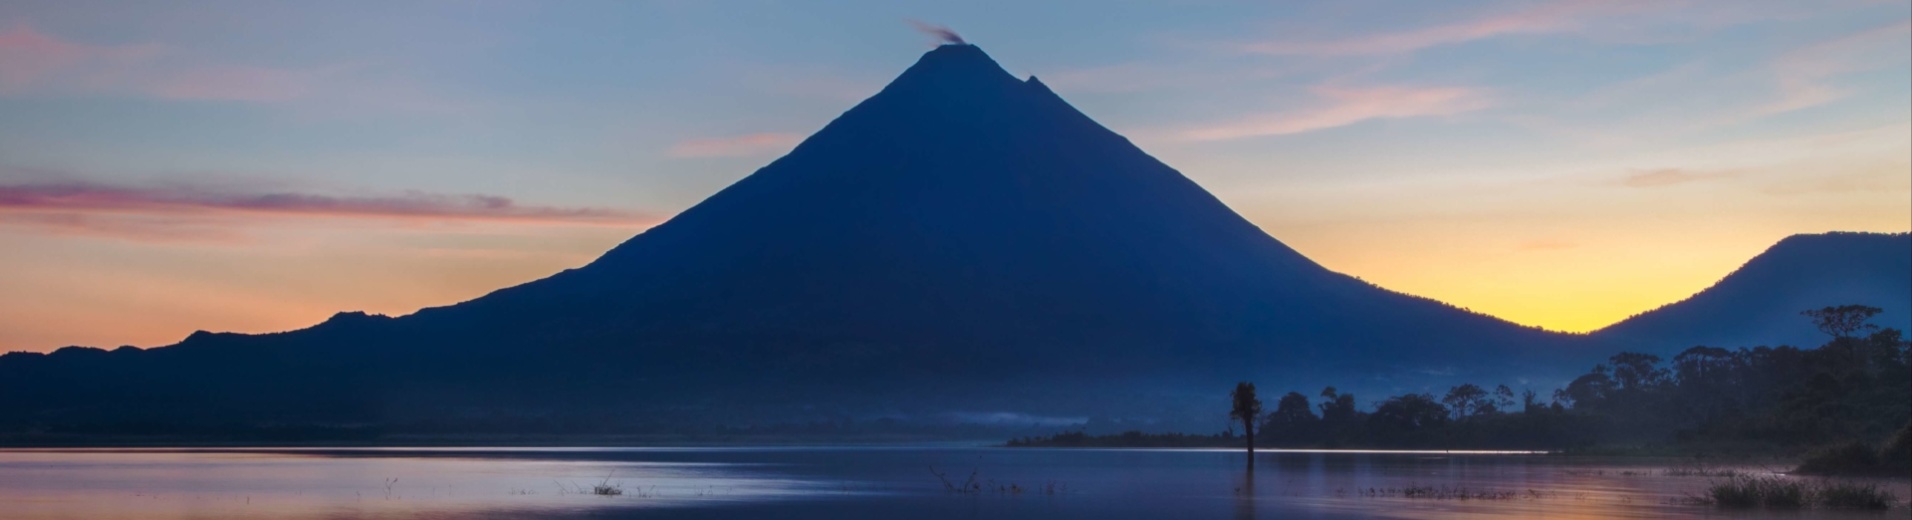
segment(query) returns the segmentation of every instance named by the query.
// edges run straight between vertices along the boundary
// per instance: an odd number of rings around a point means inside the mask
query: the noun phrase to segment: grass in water
[[[1660,473],[1664,476],[1689,477],[1740,477],[1747,476],[1745,472],[1737,469],[1712,467],[1699,464],[1694,464],[1668,468]]]
[[[1890,509],[1896,501],[1896,496],[1876,484],[1863,483],[1829,483],[1818,490],[1818,498],[1821,505],[1828,508],[1843,509],[1882,510]]]
[[[1511,500],[1525,496],[1540,497],[1540,492],[1529,490],[1527,496],[1517,491],[1488,489],[1471,489],[1466,487],[1442,486],[1426,486],[1413,485],[1400,488],[1378,488],[1356,489],[1356,495],[1372,498],[1389,498],[1398,497],[1412,499],[1451,500]]]
[[[612,484],[610,480],[615,471],[613,470],[605,479],[598,484],[592,487],[592,494],[602,496],[617,496],[625,494],[620,484]]]
[[[1823,481],[1808,481],[1800,479],[1777,477],[1750,477],[1738,476],[1711,484],[1701,501],[1726,509],[1745,509],[1760,508],[1774,510],[1801,509],[1812,506],[1836,509],[1858,509],[1879,510],[1890,509],[1897,500],[1894,495],[1875,484]]]

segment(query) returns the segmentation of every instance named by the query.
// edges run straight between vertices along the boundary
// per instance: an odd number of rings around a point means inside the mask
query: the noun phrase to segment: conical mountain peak
[[[940,80],[965,82],[974,81],[1014,81],[1014,77],[1009,74],[992,58],[978,46],[971,44],[945,44],[923,54],[916,64],[908,69],[899,77],[898,81],[924,76]]]
[[[834,120],[787,154],[666,222],[632,238],[588,265],[466,302],[390,319],[345,314],[319,327],[276,335],[196,335],[176,348],[155,349],[137,370],[83,372],[153,374],[123,388],[191,388],[197,393],[155,403],[136,390],[80,404],[54,390],[85,380],[75,371],[22,380],[0,362],[0,395],[41,408],[0,408],[0,416],[18,416],[111,403],[229,410],[235,420],[266,422],[263,410],[340,410],[298,417],[331,423],[452,424],[477,416],[440,410],[499,410],[500,417],[553,417],[550,402],[525,399],[541,388],[564,387],[611,395],[660,396],[615,414],[612,408],[564,408],[590,417],[637,417],[640,425],[725,424],[747,405],[766,421],[809,417],[811,403],[860,413],[894,410],[1007,410],[1019,413],[1141,413],[1142,407],[1107,399],[1152,386],[1169,406],[1208,406],[1188,397],[1250,375],[1279,378],[1300,387],[1342,383],[1348,374],[1421,374],[1420,367],[1445,367],[1466,352],[1475,371],[1564,351],[1562,338],[1384,290],[1327,270],[1266,234],[1180,173],[1081,113],[1038,81],[1019,81],[973,44],[932,49],[879,93]],[[947,392],[984,382],[997,392]],[[979,394],[1010,396],[1000,403],[973,400]]]
[[[969,44],[945,44],[923,54],[916,63],[907,69],[872,99],[903,97],[919,99],[915,102],[961,106],[976,101],[948,101],[952,99],[987,99],[1000,100],[1020,97],[1022,84],[977,46]]]

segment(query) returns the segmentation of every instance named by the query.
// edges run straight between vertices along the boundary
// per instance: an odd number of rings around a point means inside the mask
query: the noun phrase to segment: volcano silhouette
[[[1017,80],[973,45],[945,45],[927,53],[901,76],[772,163],[670,220],[621,244],[587,266],[464,302],[393,319],[347,312],[310,329],[263,335],[197,333],[177,346],[147,350],[77,351],[0,364],[1,404],[32,425],[193,424],[189,418],[275,424],[375,424],[420,431],[486,424],[508,431],[533,422],[566,431],[802,421],[817,415],[856,417],[988,411],[1038,416],[1172,412],[1178,402],[1199,409],[1241,378],[1304,391],[1326,384],[1419,388],[1439,375],[1505,375],[1573,349],[1573,338],[1519,326],[1333,273],[1269,236],[1187,178],[1079,112],[1036,79]],[[78,397],[32,387],[49,378],[92,381]]]
[[[880,93],[857,106],[773,163],[671,220],[624,243],[586,267],[460,305],[418,313],[421,321],[508,323],[563,321],[568,333],[627,332],[708,338],[803,338],[937,344],[1034,344],[1093,341],[1164,344],[1175,357],[1227,344],[1277,346],[1285,357],[1302,351],[1391,355],[1403,350],[1463,346],[1484,354],[1534,336],[1497,320],[1374,288],[1353,278],[1330,272],[1262,232],[1188,179],[1080,113],[1035,79],[1017,81],[974,45],[945,45],[927,54]],[[1147,351],[1110,350],[1101,355],[1148,355]]]

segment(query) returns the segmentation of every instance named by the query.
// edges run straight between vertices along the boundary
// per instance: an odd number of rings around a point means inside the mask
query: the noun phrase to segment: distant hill
[[[78,349],[0,357],[0,427],[31,431],[203,435],[207,432],[311,429],[424,432],[659,431],[797,423],[878,424],[895,420],[1038,424],[1087,418],[1144,421],[1186,420],[1205,430],[1221,423],[1215,405],[1236,380],[1258,380],[1271,389],[1422,389],[1464,380],[1492,383],[1565,377],[1605,351],[1585,348],[1586,338],[1545,332],[1388,290],[1327,270],[1263,232],[1184,176],[1079,112],[1037,80],[1011,77],[977,46],[948,44],[927,53],[897,79],[769,165],[583,267],[466,302],[397,318],[346,313],[306,330],[260,335],[198,333],[171,347],[106,351]]]
[[[1695,345],[1734,347],[1790,345],[1808,347],[1820,345],[1829,339],[1800,314],[1803,310],[1856,303],[1881,308],[1884,312],[1871,321],[1877,325],[1912,332],[1912,234],[1829,233],[1795,235],[1782,240],[1710,287],[1686,299],[1624,320],[1593,333],[1596,337],[1639,350],[1673,352]]]

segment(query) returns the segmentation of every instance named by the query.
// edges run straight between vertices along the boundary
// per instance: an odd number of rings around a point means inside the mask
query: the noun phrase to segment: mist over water
[[[484,448],[432,449],[0,450],[0,500],[7,519],[342,518],[837,518],[841,517],[980,518],[1109,518],[1136,517],[1233,518],[1707,518],[1721,513],[1683,500],[1709,483],[1708,477],[1667,475],[1668,463],[1584,464],[1557,456],[1498,454],[1312,452],[1260,453],[1253,476],[1243,471],[1241,452],[1233,450],[1066,450],[926,447],[730,448],[566,449]],[[1424,487],[1477,498],[1406,498],[1398,489]],[[1842,518],[1836,511],[1806,511],[1787,518]],[[1886,482],[1901,498],[1912,494],[1907,482]],[[932,470],[972,492],[950,492]],[[595,496],[595,486],[614,487],[619,495]],[[1769,468],[1739,467],[1740,472],[1770,472]]]

